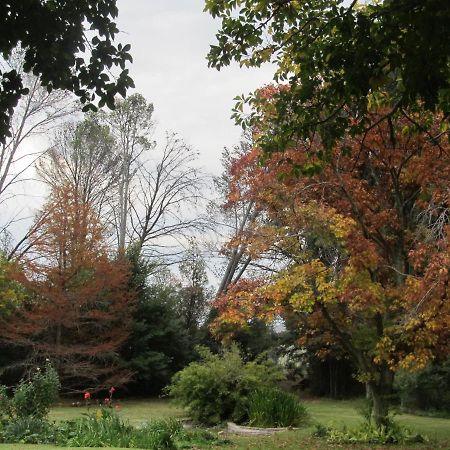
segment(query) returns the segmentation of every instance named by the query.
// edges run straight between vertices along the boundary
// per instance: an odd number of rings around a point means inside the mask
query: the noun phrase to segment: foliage
[[[70,3],[60,0],[47,1],[39,0],[31,4],[26,2],[11,2],[3,5],[1,9],[1,27],[0,52],[6,59],[19,44],[25,51],[23,70],[37,75],[42,85],[50,91],[54,89],[66,89],[74,93],[86,105],[84,109],[95,109],[92,103],[98,98],[100,107],[107,104],[110,108],[114,107],[114,99],[117,94],[125,96],[127,88],[134,85],[124,65],[132,59],[129,53],[130,45],[113,44],[118,29],[114,21],[118,14],[115,0],[99,2],[95,0],[84,0]],[[23,87],[21,75],[15,70],[0,72],[0,141],[4,142],[4,138],[9,135],[9,120],[13,109],[19,100],[28,91]],[[121,71],[118,76],[112,78],[110,70],[114,67],[119,67]]]
[[[246,67],[258,67],[271,60],[276,66],[275,81],[286,83],[285,87],[276,94],[276,101],[268,106],[265,90],[260,91],[248,97],[238,97],[234,115],[239,123],[260,128],[259,141],[265,150],[285,150],[297,137],[308,138],[318,132],[328,147],[348,131],[353,135],[361,133],[373,123],[370,112],[374,105],[387,105],[386,118],[397,110],[415,108],[417,100],[432,112],[439,108],[446,116],[450,110],[449,33],[450,8],[446,0],[393,0],[371,1],[315,0],[311,2],[266,0],[207,0],[205,10],[221,21],[221,28],[216,36],[218,42],[211,47],[208,57],[209,65],[218,69],[235,61]],[[242,113],[245,101],[254,109],[247,121]]]
[[[15,307],[23,301],[25,297],[25,292],[22,286],[13,279],[13,273],[16,269],[15,264],[7,260],[3,252],[0,251],[0,316],[7,317],[14,311]]]
[[[127,256],[130,263],[130,271],[129,286],[136,294],[135,304],[132,315],[133,322],[130,335],[122,348],[121,355],[126,365],[134,374],[132,382],[127,386],[138,394],[159,394],[162,388],[168,384],[173,374],[184,367],[193,353],[183,321],[177,309],[179,294],[177,287],[160,283],[150,283],[147,277],[159,268],[138,255],[138,251],[132,247],[128,249]]]
[[[32,416],[26,417],[18,417],[5,423],[0,426],[0,442],[6,443],[37,444],[46,444],[55,442],[55,427],[45,419]]]
[[[54,429],[49,423],[47,419],[50,407],[57,399],[60,385],[58,375],[56,371],[48,361],[44,369],[37,368],[28,381],[24,379],[15,387],[12,398],[8,398],[6,386],[0,386],[0,442],[12,443],[16,442],[36,444],[37,443],[45,443],[54,441]]]
[[[407,410],[440,411],[450,413],[450,358],[442,363],[432,363],[428,365],[423,369],[414,373],[404,371],[400,371],[397,375],[394,385],[399,395],[402,408]]]
[[[228,419],[232,419],[238,422],[243,422],[247,420],[247,405],[248,397],[253,390],[265,386],[270,387],[284,378],[279,368],[267,360],[260,360],[248,362],[244,362],[239,350],[233,345],[229,349],[225,349],[222,354],[218,355],[213,354],[205,348],[200,348],[199,352],[202,358],[201,362],[194,362],[173,376],[171,385],[167,388],[167,392],[173,397],[176,402],[187,408],[193,419],[206,424],[216,424]]]
[[[138,427],[134,427],[120,418],[114,410],[102,408],[89,413],[74,421],[64,421],[57,428],[57,444],[64,447],[109,447],[134,448],[158,450],[182,448],[190,448],[196,445],[214,445],[221,442],[215,435],[205,430],[200,429],[184,430],[180,422],[173,419],[162,419],[145,422]]]
[[[182,283],[178,306],[179,311],[191,339],[195,338],[196,333],[199,329],[202,323],[206,318],[210,294],[207,286],[208,280],[206,272],[206,266],[204,258],[197,243],[193,240],[190,240],[188,249],[185,252],[182,262],[179,265],[179,270],[182,277]]]
[[[304,424],[307,414],[306,409],[299,400],[296,395],[278,389],[270,388],[262,388],[251,393],[248,399],[248,409],[249,425],[259,427],[284,427],[299,426]]]
[[[125,255],[126,238],[129,216],[134,206],[131,200],[132,181],[136,176],[142,165],[141,155],[154,147],[154,143],[151,139],[151,134],[154,126],[152,119],[154,108],[152,103],[147,103],[146,99],[140,94],[135,93],[126,99],[118,102],[115,110],[103,115],[103,120],[109,127],[116,144],[120,160],[117,172],[117,191],[113,209],[115,216],[116,230],[119,254]]]
[[[111,199],[113,189],[117,182],[120,163],[120,158],[117,154],[116,144],[107,125],[101,123],[100,114],[87,114],[82,122],[66,124],[58,128],[50,148],[39,159],[36,164],[37,171],[41,178],[52,188],[69,184],[75,186],[82,200],[90,205],[95,206],[99,213],[103,215],[105,207]]]
[[[60,386],[59,378],[55,369],[48,362],[44,370],[38,368],[29,381],[22,380],[14,390],[14,395],[11,401],[13,416],[19,418],[34,417],[39,419],[43,419],[48,415],[50,407],[57,399]]]
[[[326,165],[317,157],[307,157],[303,149],[310,148],[317,152],[325,151],[320,141],[299,141],[296,147],[266,159],[264,168],[258,164],[262,149],[254,148],[234,164],[230,202],[252,199],[265,218],[234,240],[244,244],[248,254],[257,262],[275,261],[278,272],[275,276],[258,279],[242,279],[215,301],[219,314],[215,324],[216,332],[228,333],[239,327],[247,327],[249,319],[255,317],[271,322],[279,316],[297,323],[299,344],[311,346],[321,358],[329,356],[350,358],[358,371],[358,380],[369,384],[374,400],[374,414],[381,425],[386,415],[395,371],[421,369],[436,356],[443,358],[448,354],[449,289],[450,245],[448,221],[449,146],[444,133],[437,142],[429,137],[439,132],[441,115],[411,113],[418,125],[414,128],[406,118],[391,118],[389,123],[382,121],[363,136],[348,136],[332,150]],[[385,112],[381,111],[372,120],[382,117]],[[292,174],[292,167],[300,168],[296,174]],[[307,165],[311,170],[302,172]]]
[[[0,386],[0,400],[1,412],[0,418],[4,415],[4,419],[13,422],[23,419],[32,418],[40,420],[44,420],[48,414],[51,404],[57,400],[60,385],[58,375],[56,371],[48,361],[44,369],[37,368],[28,380],[22,379],[19,384],[15,387],[13,397],[8,399],[7,390],[4,386]]]
[[[379,427],[368,424],[364,424],[356,428],[350,429],[345,428],[341,429],[333,427],[325,427],[318,425],[314,434],[317,437],[325,437],[328,443],[333,444],[352,444],[363,443],[377,445],[400,444],[406,444],[423,443],[426,439],[419,434],[413,432],[406,428],[392,422],[389,426],[385,425]]]
[[[37,220],[33,257],[23,260],[22,269],[16,273],[14,279],[22,284],[27,290],[27,301],[17,307],[12,315],[6,320],[1,318],[0,339],[29,350],[29,358],[39,361],[51,358],[61,378],[62,388],[67,391],[104,388],[119,385],[128,380],[129,372],[119,367],[117,361],[117,351],[128,336],[131,293],[127,290],[128,272],[126,261],[110,261],[104,238],[104,231],[96,212],[89,203],[84,203],[72,186],[67,185],[53,189],[50,199]],[[32,362],[24,360],[24,365]]]

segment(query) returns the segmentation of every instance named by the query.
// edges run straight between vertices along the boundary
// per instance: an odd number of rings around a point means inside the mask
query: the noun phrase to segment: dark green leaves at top
[[[290,89],[276,95],[276,114],[269,114],[266,134],[260,143],[267,151],[282,150],[292,137],[308,138],[315,133],[319,133],[325,145],[330,146],[347,132],[355,134],[363,130],[370,109],[381,105],[389,110],[410,107],[418,102],[430,110],[440,109],[447,115],[450,111],[450,2],[446,0],[392,0],[360,2],[356,1],[320,0],[305,1],[301,0],[206,0],[205,10],[221,20],[221,27],[207,57],[210,66],[218,69],[235,61],[246,67],[257,67],[270,59],[275,65],[274,81],[286,83]],[[246,117],[237,108],[232,115],[240,125],[255,126],[267,119],[264,100],[255,95],[248,101],[254,112]],[[356,124],[350,116],[359,118]]]
[[[0,52],[6,59],[19,43],[25,51],[24,71],[33,73],[40,78],[41,83],[51,89],[66,89],[75,93],[85,105],[86,111],[95,109],[94,102],[99,101],[112,109],[114,106],[114,96],[118,94],[125,96],[126,91],[133,83],[125,67],[127,63],[132,61],[129,44],[115,46],[113,42],[118,31],[114,20],[118,14],[116,0],[80,0],[69,2],[62,0],[9,1],[0,5]],[[20,74],[0,74],[0,142],[8,135],[9,116],[23,93]],[[113,81],[109,81],[110,69],[118,66],[121,71]],[[90,40],[85,33],[85,28],[90,29]],[[84,55],[88,48],[89,53]]]

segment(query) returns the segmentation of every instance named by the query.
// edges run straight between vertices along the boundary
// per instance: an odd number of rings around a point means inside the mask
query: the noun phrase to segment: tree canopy
[[[116,0],[83,0],[72,2],[61,0],[26,0],[2,2],[0,6],[0,53],[6,60],[17,46],[21,46],[25,51],[23,68],[25,72],[32,72],[49,91],[53,89],[65,89],[74,93],[85,106],[86,110],[95,108],[93,102],[98,101],[99,106],[113,107],[115,94],[125,95],[127,87],[132,87],[133,83],[126,68],[127,61],[131,62],[130,45],[114,44],[115,37],[119,31],[114,20],[118,14]],[[18,70],[0,71],[0,142],[9,134],[9,121],[12,110],[19,100],[27,91],[22,82],[22,78]],[[115,67],[119,67],[120,71],[116,77],[110,71]]]
[[[450,3],[445,0],[391,0],[375,1],[315,0],[306,2],[295,0],[207,0],[205,10],[221,20],[221,28],[217,34],[217,43],[211,47],[208,57],[209,65],[218,69],[235,61],[246,67],[258,67],[269,61],[276,65],[275,81],[287,84],[276,94],[276,103],[272,102],[270,118],[260,136],[260,141],[265,150],[284,150],[295,137],[305,138],[318,131],[324,143],[329,146],[348,131],[355,135],[370,127],[370,110],[379,104],[387,105],[386,117],[399,110],[414,106],[420,101],[429,110],[441,109],[447,119],[450,111]],[[261,125],[260,120],[265,114],[259,110],[266,100],[260,91],[247,97],[238,97],[234,117],[243,125]],[[242,113],[245,101],[254,108],[249,117],[244,117]]]
[[[394,372],[401,368],[412,369],[421,368],[434,358],[445,358],[448,352],[449,290],[448,184],[449,180],[448,142],[442,138],[441,145],[430,142],[428,135],[409,128],[407,119],[403,118],[391,123],[392,131],[387,121],[382,122],[365,136],[349,137],[336,145],[327,164],[319,161],[323,169],[314,175],[296,176],[290,175],[288,157],[297,165],[308,165],[305,149],[310,143],[270,156],[263,167],[257,163],[262,150],[255,148],[234,163],[230,202],[253,200],[264,221],[256,222],[233,240],[242,244],[253,261],[276,260],[278,265],[273,276],[260,279],[242,279],[217,299],[218,317],[214,327],[226,332],[238,327],[247,327],[249,318],[256,317],[271,321],[279,315],[297,322],[302,345],[314,344],[319,355],[338,354],[352,359],[362,380],[368,383],[372,391],[377,425],[386,420],[385,402],[391,392]],[[423,115],[414,118],[432,130],[438,126],[440,118]],[[320,148],[318,141],[311,144]]]

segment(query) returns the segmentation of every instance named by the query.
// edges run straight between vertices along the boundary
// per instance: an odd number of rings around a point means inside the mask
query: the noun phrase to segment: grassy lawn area
[[[311,434],[316,421],[326,425],[332,423],[339,425],[350,427],[357,425],[361,419],[355,409],[357,402],[353,401],[333,401],[320,399],[305,401],[311,416],[312,424],[298,431],[283,433],[269,437],[242,437],[224,434],[224,437],[230,439],[230,444],[213,447],[217,449],[242,450],[266,450],[277,449],[300,450],[344,449],[365,450],[374,449],[383,447],[365,446],[349,446],[327,445],[323,440],[311,438]],[[407,447],[397,446],[388,448],[399,450],[419,449],[424,450],[450,450],[450,420],[402,414],[397,416],[398,421],[413,430],[426,435],[430,438],[430,443],[414,446],[408,445]],[[135,425],[156,418],[166,417],[185,418],[186,413],[164,400],[141,400],[139,401],[126,401],[120,404],[120,415]],[[51,410],[51,420],[60,420],[74,418],[89,410],[84,407],[75,407],[60,405]],[[0,450],[53,450],[58,447],[43,445],[4,444],[0,446]]]

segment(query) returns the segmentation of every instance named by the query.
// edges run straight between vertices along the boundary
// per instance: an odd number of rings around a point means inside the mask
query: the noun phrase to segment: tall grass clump
[[[248,399],[248,407],[249,425],[260,427],[280,427],[301,426],[305,421],[307,416],[307,412],[304,406],[294,394],[283,391],[279,389],[271,388],[260,388],[251,393]]]
[[[173,450],[177,448],[174,440],[176,435],[182,432],[182,426],[178,421],[171,419],[154,421],[144,425],[140,428],[136,428],[125,422],[112,410],[103,407],[95,412],[86,414],[81,418],[74,421],[69,421],[62,424],[59,431],[59,445],[67,447],[110,447],[135,448],[157,450]]]

